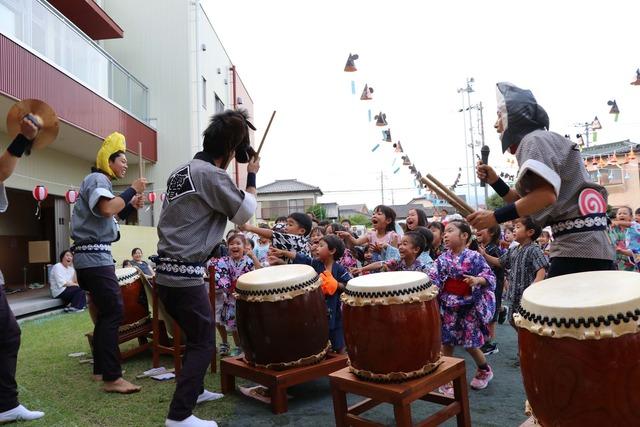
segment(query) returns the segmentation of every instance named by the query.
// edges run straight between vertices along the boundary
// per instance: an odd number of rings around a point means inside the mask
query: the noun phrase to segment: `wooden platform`
[[[327,375],[347,366],[347,355],[341,354],[329,353],[325,359],[317,364],[280,371],[252,367],[243,361],[243,355],[225,358],[220,361],[221,385],[222,393],[226,394],[235,391],[235,378],[240,377],[257,383],[269,388],[271,397],[271,409],[274,414],[286,413],[288,408],[286,391],[288,387],[311,381]]]
[[[435,427],[450,418],[457,417],[457,427],[471,427],[465,364],[464,360],[450,357],[443,357],[444,361],[436,371],[426,376],[417,379],[399,383],[379,383],[361,380],[350,372],[348,368],[344,368],[329,375],[332,391],[336,427],[358,426],[357,427],[369,426],[384,427],[379,423],[375,423],[358,415],[382,403],[389,403],[393,405],[396,423],[397,427]],[[446,406],[421,422],[413,425],[411,415],[411,403],[417,400],[423,400]],[[435,392],[441,386],[450,382],[453,381],[454,389],[454,398],[450,398]],[[347,407],[346,393],[351,393],[367,397],[351,407]]]

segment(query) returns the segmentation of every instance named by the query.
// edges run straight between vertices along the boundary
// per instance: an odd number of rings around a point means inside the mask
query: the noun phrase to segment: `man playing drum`
[[[4,279],[0,285],[0,424],[18,420],[34,420],[44,416],[44,412],[38,411],[31,411],[19,404],[17,385],[15,378],[18,351],[20,344],[20,328],[10,308],[4,290]],[[29,118],[22,118],[20,132],[9,146],[7,150],[0,158],[0,213],[4,213],[8,207],[8,203],[4,181],[10,177],[16,167],[18,160],[24,153],[29,151],[32,142],[38,134],[38,128]]]
[[[503,150],[516,155],[520,169],[515,188],[510,188],[489,165],[479,164],[477,168],[478,177],[489,184],[508,204],[494,211],[479,210],[466,218],[477,229],[483,229],[521,217],[531,216],[540,226],[551,226],[555,239],[551,247],[549,277],[585,271],[613,269],[614,251],[607,235],[606,199],[607,193],[605,189],[592,181],[584,167],[578,147],[559,134],[548,131],[549,119],[544,109],[538,105],[531,91],[521,89],[509,83],[497,83],[498,117],[495,127],[500,135]]]
[[[91,298],[98,310],[93,337],[93,372],[95,381],[104,381],[104,391],[127,394],[137,392],[141,389],[122,378],[118,347],[118,331],[124,315],[121,293],[116,275],[114,262],[111,252],[111,243],[118,240],[120,236],[115,216],[124,219],[135,209],[142,206],[141,194],[145,188],[147,179],[139,178],[117,197],[112,192],[112,180],[125,177],[127,166],[125,138],[122,134],[114,132],[105,139],[97,155],[95,168],[84,179],[80,187],[79,198],[75,204],[71,224],[71,236],[75,243],[71,249],[74,254],[74,265],[80,287],[91,294]]]
[[[256,208],[256,174],[259,169],[259,161],[250,145],[249,128],[256,130],[248,120],[246,112],[228,110],[214,116],[204,133],[203,150],[195,155],[194,159],[176,169],[167,180],[167,192],[158,226],[158,256],[155,260],[159,296],[168,311],[186,335],[186,351],[183,367],[177,379],[176,388],[165,423],[166,427],[181,426],[218,426],[214,421],[206,421],[194,416],[192,412],[196,404],[221,397],[204,389],[204,377],[215,351],[214,322],[207,292],[203,282],[204,265],[216,245],[221,241],[228,219],[238,225],[246,223],[253,215]],[[247,192],[239,190],[225,170],[234,158],[240,163],[248,163]]]

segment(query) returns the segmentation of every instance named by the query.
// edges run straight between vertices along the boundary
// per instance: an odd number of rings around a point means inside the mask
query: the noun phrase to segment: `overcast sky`
[[[630,86],[640,62],[637,22],[640,11],[640,2],[552,1],[523,2],[505,1],[452,1],[448,2],[386,1],[236,1],[203,0],[206,11],[255,103],[255,121],[258,141],[273,109],[278,111],[264,147],[258,185],[263,185],[277,179],[294,178],[320,187],[325,195],[320,201],[346,204],[365,203],[371,208],[380,202],[380,171],[384,173],[385,204],[393,203],[406,203],[418,193],[413,187],[413,178],[405,166],[396,174],[392,144],[381,142],[381,130],[368,120],[367,111],[386,113],[394,142],[400,140],[406,153],[421,171],[431,173],[447,184],[453,184],[459,167],[465,167],[465,132],[458,90],[470,76],[475,78],[471,104],[484,103],[485,138],[491,149],[490,161],[499,170],[510,171],[505,156],[500,153],[499,141],[493,127],[496,115],[495,82],[507,81],[532,90],[539,103],[549,112],[552,131],[573,136],[579,131],[574,125],[598,117],[604,129],[598,131],[598,144],[627,139],[640,141],[640,86]],[[345,73],[343,69],[349,52],[359,54],[356,73]],[[616,98],[621,114],[615,123],[606,101]],[[373,101],[358,100],[365,83],[374,88]],[[464,172],[458,192],[465,193],[466,176]],[[351,95],[351,80],[356,82],[356,96]],[[380,142],[380,149],[370,151]]]

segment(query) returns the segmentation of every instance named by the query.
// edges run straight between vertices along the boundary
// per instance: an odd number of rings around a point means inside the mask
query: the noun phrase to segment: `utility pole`
[[[381,169],[380,173],[381,191],[381,204],[384,205],[384,183],[383,172]]]
[[[470,93],[473,92],[471,85],[474,81],[473,77],[467,79],[467,86],[466,88],[468,105],[469,109],[469,126],[470,138],[472,154],[472,164],[474,163],[476,158],[475,151],[474,130],[473,132],[472,118],[470,97]],[[474,189],[475,205],[476,211],[479,208],[478,203],[478,188],[477,177],[475,173],[473,173]]]
[[[483,106],[481,100],[478,105],[479,117],[479,127],[481,139],[482,147],[486,146],[485,145],[484,123],[483,118]],[[487,206],[488,192],[488,187],[485,183],[484,189],[485,207]]]

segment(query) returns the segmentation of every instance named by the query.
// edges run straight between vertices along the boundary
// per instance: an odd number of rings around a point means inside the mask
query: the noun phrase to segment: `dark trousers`
[[[97,317],[94,328],[93,341],[93,356],[94,360],[93,371],[95,375],[102,375],[104,381],[113,381],[123,376],[119,359],[118,338],[118,330],[123,319],[123,305],[121,293],[115,272],[115,266],[103,266],[76,270],[79,286],[91,294],[91,299],[98,309]]]
[[[3,286],[0,285],[0,412],[5,412],[18,406],[18,395],[17,384],[15,378],[18,351],[20,344],[20,339],[21,331],[9,306]]]
[[[177,323],[186,336],[186,348],[181,372],[177,378],[176,387],[170,407],[168,418],[177,421],[181,421],[191,416],[197,400],[198,395],[204,391],[204,378],[213,356],[215,349],[215,332],[214,323],[207,291],[204,285],[200,286],[176,288],[158,285],[158,294],[168,313]]]
[[[592,271],[613,270],[615,269],[613,261],[609,260],[566,257],[555,257],[550,259],[550,267],[548,273],[548,278],[569,274],[575,273]]]
[[[85,308],[86,304],[86,294],[84,290],[77,286],[68,286],[70,287],[65,287],[64,291],[56,297],[64,301],[65,305],[69,304],[73,307],[77,309],[81,309]]]

